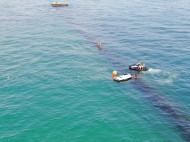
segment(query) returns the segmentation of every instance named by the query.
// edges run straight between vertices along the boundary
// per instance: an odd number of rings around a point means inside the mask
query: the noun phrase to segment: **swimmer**
[[[98,41],[98,45],[97,43],[98,47],[98,49],[101,50],[101,46],[102,46],[101,42]]]
[[[98,48],[100,43],[98,40],[97,46],[98,44]]]
[[[137,79],[137,74],[135,74],[134,76],[133,74],[133,79]]]
[[[102,44],[100,42],[99,46],[101,49]]]

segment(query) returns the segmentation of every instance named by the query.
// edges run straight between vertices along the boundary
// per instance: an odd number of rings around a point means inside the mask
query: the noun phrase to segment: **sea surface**
[[[0,142],[183,142],[190,141],[190,23],[190,0],[120,0],[116,1],[110,0],[80,0],[64,1],[70,4],[66,7],[51,7],[52,0],[15,0],[11,1],[1,0],[0,5]],[[112,80],[112,73],[115,69],[119,75],[125,73],[138,74],[138,79],[119,83]],[[150,71],[137,73],[128,69],[129,65],[137,63],[138,59],[146,64]],[[102,49],[98,50],[97,43],[98,39],[102,44]]]

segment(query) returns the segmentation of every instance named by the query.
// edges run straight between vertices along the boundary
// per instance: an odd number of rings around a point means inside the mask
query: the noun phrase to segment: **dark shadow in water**
[[[134,82],[138,90],[139,90],[143,93],[147,95],[145,96],[150,100],[154,107],[159,108],[163,113],[169,120],[180,134],[186,141],[190,142],[190,124],[189,120],[188,120],[179,113],[181,112],[178,111],[167,102],[159,96],[159,95],[156,91],[152,91],[155,90],[144,83],[144,82],[139,79],[138,79],[134,81]]]
[[[190,124],[188,120],[184,117],[173,107],[167,102],[159,96],[159,94],[152,90],[155,90],[144,83],[146,82],[144,82],[139,79],[138,78],[135,82],[134,80],[135,85],[142,93],[146,94],[146,96],[157,109],[158,107],[169,120],[173,125],[179,133],[186,141],[190,142]],[[104,52],[100,52],[107,58],[114,68],[123,73],[129,71],[127,68],[129,67],[124,63],[122,63],[123,60],[119,57],[107,50],[101,50]],[[89,34],[88,30],[87,30],[84,28],[75,24],[74,20],[72,20],[70,19],[69,21],[72,26],[77,30],[93,44],[94,44],[95,47],[97,47],[97,42],[96,38],[95,38]],[[68,19],[66,15],[63,16]]]

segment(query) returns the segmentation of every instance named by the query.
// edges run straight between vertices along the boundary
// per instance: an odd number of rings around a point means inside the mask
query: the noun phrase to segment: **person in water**
[[[137,74],[135,74],[134,76],[133,74],[133,79],[137,79]]]
[[[100,43],[98,40],[97,46],[98,44],[98,48]]]
[[[100,51],[102,46],[101,42],[98,41],[98,45],[97,43],[98,47],[98,48]]]
[[[101,42],[100,41],[99,48],[103,47],[102,46]]]

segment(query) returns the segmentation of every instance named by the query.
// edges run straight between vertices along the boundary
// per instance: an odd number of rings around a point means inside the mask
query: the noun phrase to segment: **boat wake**
[[[177,79],[179,75],[176,73],[172,72],[159,69],[155,69],[151,68],[146,72],[144,73],[148,74],[148,76],[152,78],[152,79],[160,84],[172,84],[176,79],[176,77]]]
[[[148,73],[156,74],[157,73],[161,73],[163,71],[161,69],[157,69],[149,68]]]

